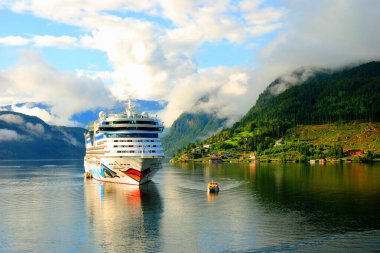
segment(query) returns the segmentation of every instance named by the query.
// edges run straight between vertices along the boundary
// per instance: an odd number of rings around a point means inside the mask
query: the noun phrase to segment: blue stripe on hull
[[[101,166],[96,166],[96,167],[91,169],[91,172],[94,177],[99,179],[112,178],[119,177],[116,173],[103,164],[99,165]]]

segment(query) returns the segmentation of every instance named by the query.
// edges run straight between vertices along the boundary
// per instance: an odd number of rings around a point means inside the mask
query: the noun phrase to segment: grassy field
[[[325,144],[332,145],[339,145],[343,146],[344,151],[355,149],[362,149],[366,151],[370,150],[380,154],[380,123],[343,123],[341,124],[308,125],[299,126],[288,131],[287,135],[285,137],[285,142],[305,142],[316,145],[321,145]]]

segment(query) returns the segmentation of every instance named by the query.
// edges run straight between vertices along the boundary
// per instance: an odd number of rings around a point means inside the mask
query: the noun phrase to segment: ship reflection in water
[[[101,252],[119,252],[123,251],[146,252],[160,251],[159,237],[160,231],[160,221],[162,213],[162,204],[160,195],[154,183],[149,183],[141,186],[117,184],[105,183],[101,183],[91,179],[86,179],[84,183],[85,207],[93,235],[93,239]]]

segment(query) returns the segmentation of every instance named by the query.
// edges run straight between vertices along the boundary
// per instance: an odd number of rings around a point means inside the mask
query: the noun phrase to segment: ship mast
[[[135,106],[134,103],[133,103],[131,98],[128,98],[127,108],[126,109],[126,113],[130,116],[134,116],[136,114],[134,110]]]

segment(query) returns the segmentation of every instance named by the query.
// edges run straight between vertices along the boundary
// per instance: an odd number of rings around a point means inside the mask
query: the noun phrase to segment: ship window
[[[154,121],[136,121],[137,124],[143,124],[154,125],[158,125],[158,123]]]
[[[117,133],[105,133],[106,137],[109,138],[158,138],[158,134],[156,133],[121,133],[123,134]]]
[[[133,121],[113,121],[112,124],[128,124],[135,123]]]
[[[162,131],[162,128],[150,127],[99,127],[99,130],[104,131],[119,131],[123,130],[127,131],[132,130],[149,131]]]

